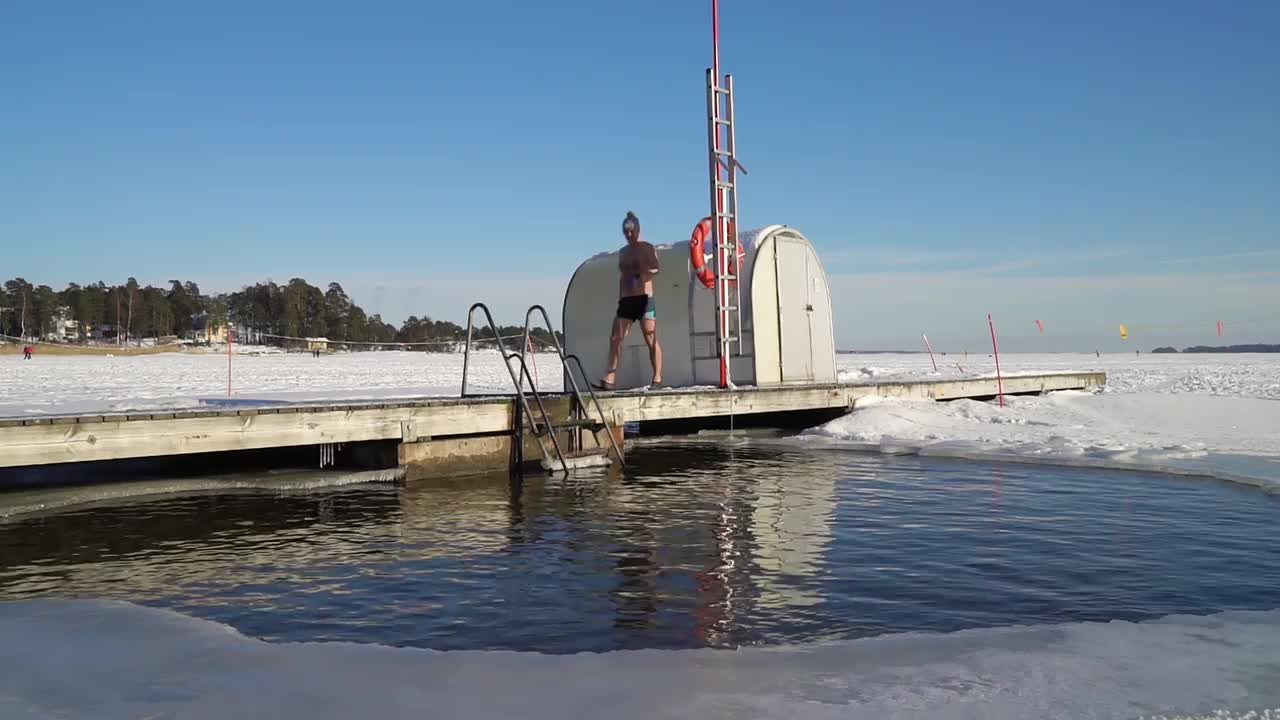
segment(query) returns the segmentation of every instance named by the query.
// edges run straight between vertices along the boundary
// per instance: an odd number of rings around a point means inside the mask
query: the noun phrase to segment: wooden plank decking
[[[510,397],[430,398],[416,400],[293,404],[237,409],[220,408],[166,412],[0,419],[0,468],[283,447],[389,440],[410,443],[446,438],[484,437],[512,432],[514,399]],[[611,423],[708,419],[727,415],[852,410],[859,399],[874,396],[945,400],[990,397],[998,393],[994,378],[865,384],[798,385],[727,390],[690,389],[655,392],[620,392],[601,395],[601,403]],[[1081,372],[1015,376],[1003,379],[1005,394],[1023,394],[1098,387],[1106,383],[1105,373]],[[562,413],[568,399],[560,393],[548,399],[553,413]]]

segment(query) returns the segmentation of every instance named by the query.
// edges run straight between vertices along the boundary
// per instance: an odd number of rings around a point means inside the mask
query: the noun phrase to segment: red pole
[[[228,397],[232,396],[232,344],[233,340],[232,335],[232,331],[230,327],[227,328],[227,348],[228,370],[227,377]]]
[[[713,41],[713,64],[714,74],[717,84],[719,81],[719,54],[718,41],[719,39],[718,0],[712,0],[712,19]]]
[[[990,330],[993,343],[993,351],[997,371],[998,393],[999,403],[1000,407],[1004,407],[1002,384],[1002,379],[999,361],[998,350],[998,344],[993,320],[990,313],[988,316]]]
[[[938,370],[931,345],[927,337],[927,334],[923,333],[921,334],[927,349],[930,356],[931,361],[935,374]]]
[[[538,376],[536,364],[536,356],[534,348],[532,344],[532,337],[530,336],[527,340],[527,348],[529,352],[533,369],[533,378],[535,386],[538,381]]]

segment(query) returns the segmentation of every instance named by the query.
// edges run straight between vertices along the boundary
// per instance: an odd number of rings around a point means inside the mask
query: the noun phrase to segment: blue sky
[[[230,289],[266,277],[341,281],[357,301],[397,322],[412,313],[459,319],[473,299],[491,299],[509,319],[535,300],[555,307],[573,268],[585,257],[618,244],[620,216],[633,208],[652,242],[683,241],[706,207],[703,71],[710,59],[708,3],[698,0],[421,2],[22,3],[6,7],[0,37],[0,275],[50,283],[193,278],[207,290]],[[722,0],[722,61],[737,76],[740,156],[751,171],[740,190],[745,225],[793,224],[814,240],[832,279],[840,347],[914,347],[922,330],[943,348],[978,347],[994,312],[1010,350],[1114,349],[1216,342],[1214,320],[1226,320],[1229,341],[1280,340],[1280,42],[1280,2],[852,2]],[[1123,321],[1134,337],[1122,345],[1115,328]]]

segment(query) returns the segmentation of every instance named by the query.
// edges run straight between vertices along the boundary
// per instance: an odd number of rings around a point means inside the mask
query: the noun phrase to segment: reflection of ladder
[[[733,77],[727,74],[723,76],[723,86],[719,82],[718,51],[715,66],[707,70],[708,143],[711,198],[712,237],[715,256],[716,330],[717,352],[720,362],[720,387],[727,387],[731,384],[730,355],[742,354],[742,321],[738,279],[740,246],[738,240],[739,209],[737,191],[737,172],[740,168],[745,175],[747,169],[737,160],[734,125]]]
[[[477,396],[467,391],[469,359],[473,336],[475,310],[481,310],[513,383],[517,399],[514,416],[513,439],[513,468],[523,467],[524,432],[532,432],[542,451],[544,466],[551,470],[557,463],[565,474],[569,473],[571,461],[589,457],[600,457],[608,464],[607,450],[599,442],[599,433],[604,432],[620,465],[624,464],[621,449],[593,390],[587,385],[592,404],[589,408],[569,368],[576,366],[585,383],[586,376],[578,356],[565,354],[555,334],[545,309],[538,305],[531,306],[527,312],[520,353],[509,352],[488,308],[484,303],[474,303],[469,310],[461,391],[461,397]],[[526,349],[530,347],[530,326],[535,312],[540,313],[565,372],[566,383],[571,391],[568,396],[569,406],[566,420],[559,422],[553,420],[530,372],[526,360]],[[570,432],[568,454],[561,446],[559,434],[566,430]],[[595,447],[586,447],[584,431],[590,431],[596,440]],[[593,408],[599,418],[591,418],[589,410]],[[523,386],[526,380],[529,388],[527,394]],[[539,414],[535,417],[533,411],[535,405]]]

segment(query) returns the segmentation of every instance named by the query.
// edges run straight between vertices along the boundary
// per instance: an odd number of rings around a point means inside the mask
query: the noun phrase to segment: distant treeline
[[[1280,345],[1274,344],[1240,344],[1242,345],[1219,346],[1195,346],[1183,349],[1182,353],[1280,353]],[[1178,349],[1171,347],[1161,347],[1153,350],[1152,353],[1179,353]]]
[[[298,277],[281,286],[267,280],[231,293],[203,294],[195,282],[171,280],[168,288],[141,285],[132,277],[122,285],[109,285],[101,281],[87,285],[69,284],[60,291],[17,278],[5,282],[0,292],[0,332],[13,337],[81,343],[90,341],[139,342],[145,338],[178,338],[198,340],[224,336],[228,321],[236,331],[265,344],[287,345],[291,342],[276,336],[299,338],[325,338],[332,342],[368,343],[391,346],[403,343],[439,342],[423,349],[449,350],[449,342],[465,339],[465,328],[454,322],[411,316],[398,328],[355,304],[339,283],[329,283],[325,291]],[[550,345],[550,336],[541,327],[531,333],[538,346]],[[504,326],[498,329],[503,336],[520,334],[522,327]],[[492,332],[486,327],[475,332],[478,339],[492,339]]]

